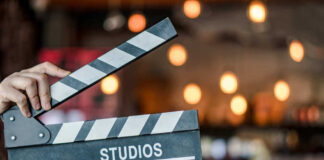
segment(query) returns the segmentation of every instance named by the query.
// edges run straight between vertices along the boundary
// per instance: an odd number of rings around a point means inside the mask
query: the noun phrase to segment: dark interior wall
[[[30,8],[29,1],[20,0],[4,0],[0,2],[0,35],[1,33],[0,42],[0,51],[1,55],[0,64],[0,74],[1,78],[3,78],[11,73],[33,65],[36,53],[36,45],[37,33],[38,31],[35,24],[35,18],[32,9]]]
[[[12,73],[23,69],[32,66],[35,62],[36,49],[37,35],[38,30],[36,28],[34,15],[29,4],[29,1],[21,0],[2,0],[0,3],[0,67],[0,80]],[[0,139],[0,160],[6,159],[6,153],[4,148],[4,144],[3,138]],[[2,123],[0,125],[0,137],[4,137],[3,136]]]

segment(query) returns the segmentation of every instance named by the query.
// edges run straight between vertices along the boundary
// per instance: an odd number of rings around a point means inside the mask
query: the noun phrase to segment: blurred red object
[[[57,65],[61,63],[63,59],[63,53],[59,50],[47,49],[43,49],[40,52],[39,56],[38,54],[38,61],[41,62],[45,62],[47,61]]]
[[[108,106],[106,101],[111,100],[113,96],[108,96],[103,94],[100,90],[100,85],[96,84],[82,93],[64,103],[58,108],[64,112],[64,115],[68,115],[69,112],[76,109],[81,111],[84,115],[84,119],[87,120],[109,117],[110,116],[114,116],[115,112],[115,109],[112,110],[111,108],[117,108],[112,106]],[[74,48],[64,48],[60,49],[42,49],[38,56],[39,63],[43,62],[48,61],[65,69],[71,71],[73,71],[92,61],[104,53],[108,51],[108,49],[96,49]],[[50,82],[53,83],[58,79],[50,78]],[[68,120],[70,117],[66,117],[63,119]]]

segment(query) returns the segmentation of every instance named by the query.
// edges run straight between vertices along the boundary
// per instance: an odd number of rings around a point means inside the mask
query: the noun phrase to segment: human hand
[[[39,110],[41,107],[45,110],[51,110],[51,102],[50,89],[47,75],[61,78],[66,76],[71,73],[62,69],[49,62],[45,62],[28,69],[23,70],[19,72],[15,72],[4,79],[0,84],[0,115],[4,112],[10,107],[12,106],[12,103],[16,103],[24,116],[29,117],[31,116],[28,106],[27,100],[28,98],[34,110]]]

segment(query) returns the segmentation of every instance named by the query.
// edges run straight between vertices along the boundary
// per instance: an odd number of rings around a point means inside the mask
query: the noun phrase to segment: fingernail
[[[39,103],[38,104],[37,103],[35,107],[37,111],[38,110],[41,108],[41,107]]]
[[[26,112],[26,116],[29,117],[31,117],[31,113],[30,112]]]
[[[51,107],[50,103],[46,103],[45,105],[45,109],[48,110],[52,109],[51,108]]]

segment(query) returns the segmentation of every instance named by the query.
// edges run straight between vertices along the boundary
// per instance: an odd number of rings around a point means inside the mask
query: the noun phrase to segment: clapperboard
[[[101,119],[50,125],[45,125],[36,119],[40,115],[47,111],[41,110],[38,111],[32,110],[32,118],[25,118],[20,112],[18,107],[14,106],[9,110],[4,113],[1,117],[4,123],[4,129],[5,145],[8,150],[9,160],[89,160],[95,159],[102,160],[136,160],[140,159],[151,160],[190,160],[201,159],[200,136],[197,114],[196,110],[170,112],[158,114],[150,114],[116,118]],[[55,107],[109,75],[175,37],[177,34],[170,20],[166,18],[122,44],[101,56],[95,60],[84,66],[57,82],[51,85],[52,107]]]

